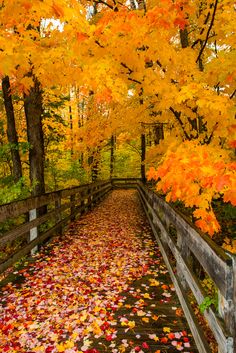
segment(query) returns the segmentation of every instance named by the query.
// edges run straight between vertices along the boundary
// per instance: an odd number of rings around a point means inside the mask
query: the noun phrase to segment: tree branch
[[[127,142],[126,143],[130,148],[141,156],[141,151],[136,147],[131,144],[132,143]]]
[[[104,46],[100,44],[98,40],[95,40],[95,43],[98,45],[100,46],[98,47],[105,48]]]
[[[215,2],[212,16],[211,20],[206,36],[206,38],[203,44],[198,56],[196,60],[196,64],[199,60],[200,62],[201,56],[206,46],[207,42],[209,38],[210,32],[213,26],[216,12],[218,3],[218,0],[215,0]]]
[[[178,112],[171,107],[169,108],[170,110],[174,115],[176,119],[180,125],[187,140],[191,140],[191,138],[188,134],[184,128],[184,124],[181,119],[180,117],[181,113],[182,112]]]
[[[108,7],[113,10],[114,9],[113,6],[109,4],[102,0],[94,0],[94,3],[97,4],[103,4],[107,6]]]
[[[136,83],[141,84],[143,83],[139,81],[131,78],[129,76],[128,80],[129,80]]]
[[[236,88],[231,95],[230,98],[231,99],[232,99],[236,93]]]
[[[218,126],[218,122],[215,123],[217,124],[215,124],[211,133],[209,137],[205,139],[204,138],[203,144],[205,144],[209,145],[214,135],[214,133]]]
[[[128,73],[129,75],[133,73],[133,70],[124,63],[122,61],[121,66],[122,66],[128,70]]]

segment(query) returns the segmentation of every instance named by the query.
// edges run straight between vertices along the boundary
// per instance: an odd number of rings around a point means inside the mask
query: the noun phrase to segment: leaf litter
[[[154,353],[177,352],[190,353],[197,352],[191,335],[162,257],[140,205],[136,191],[132,190],[115,190],[99,205],[93,210],[72,223],[62,238],[57,237],[39,253],[35,255],[35,261],[28,266],[16,272],[19,278],[24,278],[19,283],[11,282],[3,287],[0,299],[0,351],[12,353],[54,353],[58,352],[73,353],[101,353],[105,352],[118,353],[150,352]]]

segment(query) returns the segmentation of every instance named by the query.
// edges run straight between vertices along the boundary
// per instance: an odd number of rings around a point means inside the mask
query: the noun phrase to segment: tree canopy
[[[100,169],[101,177],[109,177],[108,164],[111,138],[115,136],[115,145],[120,146],[125,143],[133,158],[128,159],[129,177],[140,153],[140,134],[153,133],[155,126],[164,126],[164,136],[156,141],[152,137],[147,152],[145,163],[148,168],[147,178],[157,180],[157,190],[166,194],[167,201],[181,200],[187,207],[193,207],[197,226],[212,236],[220,228],[211,204],[217,198],[227,203],[236,204],[235,154],[236,142],[235,104],[236,88],[235,49],[236,39],[234,26],[235,6],[231,0],[162,0],[136,1],[96,0],[92,1],[62,0],[9,0],[1,2],[0,9],[0,70],[1,78],[9,77],[10,87],[7,92],[13,99],[16,127],[19,140],[14,148],[19,150],[23,166],[24,183],[28,184],[28,153],[32,147],[26,135],[28,129],[23,108],[28,97],[33,101],[32,90],[36,87],[42,95],[42,123],[44,143],[43,159],[47,188],[51,182],[54,188],[60,187],[60,181],[70,179],[70,185],[79,177],[80,182],[87,180],[86,172],[91,168]],[[8,153],[12,146],[5,136],[7,121],[3,105],[4,97],[1,102],[1,161],[1,177],[6,179],[11,173],[12,160]],[[123,149],[120,155],[121,162],[128,158]],[[31,189],[34,180],[31,172]]]

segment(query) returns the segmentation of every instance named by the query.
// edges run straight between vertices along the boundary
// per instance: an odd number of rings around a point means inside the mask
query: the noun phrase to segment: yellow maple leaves
[[[224,240],[223,246],[222,247],[226,250],[230,251],[231,253],[236,254],[236,240],[232,240],[232,242],[227,236]]]
[[[128,321],[123,321],[121,322],[121,326],[128,326],[129,329],[133,329],[135,326],[135,321],[130,321],[126,320]]]
[[[142,320],[143,322],[148,323],[149,323],[149,318],[147,317],[143,317]]]
[[[155,279],[151,278],[150,280],[149,278],[150,286],[159,286],[160,284],[160,282]]]
[[[61,343],[56,346],[58,352],[63,352],[67,349],[73,348],[74,346],[74,342],[73,342],[69,340],[68,341]]]
[[[171,331],[170,327],[163,327],[163,332],[168,333],[172,332]]]

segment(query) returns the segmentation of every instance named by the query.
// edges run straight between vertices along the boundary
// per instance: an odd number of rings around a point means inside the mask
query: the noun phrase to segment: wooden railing
[[[199,306],[203,302],[206,294],[200,280],[195,272],[195,265],[200,266],[207,274],[218,290],[218,298],[219,308],[215,309],[212,305],[204,311],[205,318],[218,344],[218,351],[221,353],[236,353],[236,326],[235,322],[236,314],[236,256],[225,252],[218,246],[207,236],[195,228],[185,217],[175,210],[154,192],[150,190],[139,181],[137,186],[143,206],[148,218],[154,234],[158,242],[166,264],[171,276],[188,322],[200,353],[208,353],[212,352],[190,304],[188,292],[190,291],[196,302]]]
[[[236,353],[236,326],[235,322],[236,314],[236,256],[225,252],[219,247],[207,236],[195,228],[185,217],[175,210],[154,192],[150,190],[138,179],[129,179],[113,179],[109,181],[90,184],[54,192],[0,206],[0,222],[19,217],[21,215],[29,214],[29,219],[24,223],[2,234],[0,239],[2,244],[15,240],[22,236],[29,234],[29,242],[6,260],[0,264],[0,272],[2,272],[28,253],[55,233],[60,233],[62,226],[74,219],[76,215],[84,213],[105,196],[112,188],[137,188],[144,208],[155,236],[159,244],[162,253],[193,335],[200,353],[208,353],[212,352],[190,304],[188,292],[194,297],[198,306],[203,302],[206,295],[200,280],[195,270],[196,262],[205,271],[218,290],[219,296],[219,306],[218,311],[212,306],[204,311],[205,318],[218,344],[219,353]],[[52,224],[46,231],[40,233],[40,226],[50,220]],[[37,209],[47,206],[47,212],[41,216]]]
[[[141,181],[141,179],[139,178],[114,178],[110,181],[112,182],[112,187],[116,189],[119,188],[125,189],[126,188],[137,188],[137,183]]]
[[[1,247],[8,243],[23,237],[23,246],[0,263],[0,274],[30,252],[34,252],[40,244],[56,233],[61,233],[62,227],[75,218],[78,213],[81,214],[89,210],[95,204],[103,198],[108,191],[112,189],[111,180],[104,182],[98,182],[44,194],[42,196],[32,197],[0,206],[0,224],[12,219],[23,218],[25,222],[17,226],[14,226],[11,230],[7,231],[0,235],[0,239]],[[50,224],[45,226],[45,221]],[[44,231],[40,229],[48,228]]]

